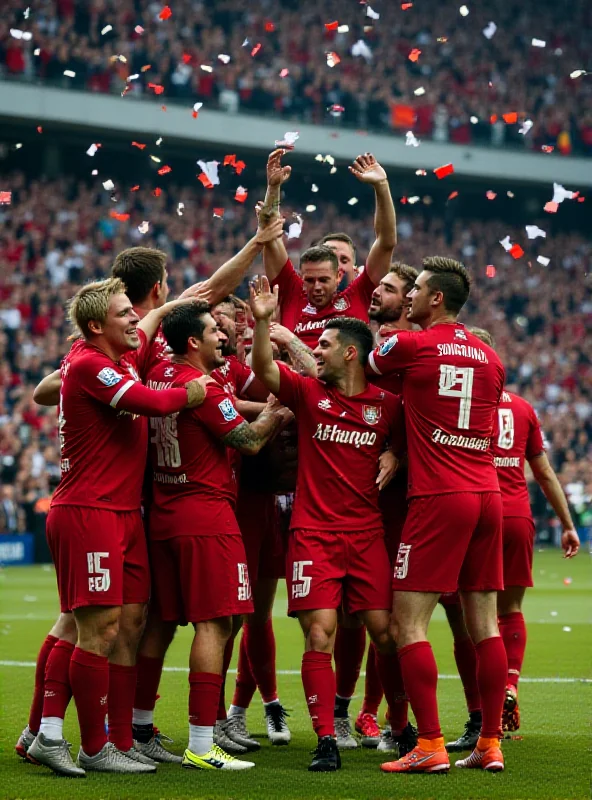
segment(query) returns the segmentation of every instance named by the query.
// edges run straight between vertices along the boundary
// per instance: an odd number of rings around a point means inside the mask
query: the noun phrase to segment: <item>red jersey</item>
[[[408,497],[464,492],[499,492],[499,487],[491,447],[496,411],[504,385],[504,369],[495,351],[467,330],[463,324],[438,324],[424,331],[406,331],[393,335],[370,355],[368,370],[380,375],[401,371],[403,378],[403,392],[409,465]]]
[[[150,515],[150,538],[160,539],[181,535],[217,535],[225,532],[215,523],[228,517],[228,510],[235,505],[236,481],[229,457],[229,450],[220,440],[244,421],[235,408],[232,396],[223,388],[213,383],[208,385],[204,403],[198,408],[185,410],[166,418],[150,418],[150,458],[153,471],[153,498]],[[182,385],[202,375],[200,371],[188,365],[160,362],[148,376],[147,387],[159,390]]]
[[[502,497],[504,516],[532,518],[528,490],[524,472],[524,462],[542,454],[545,449],[545,444],[536,413],[529,403],[515,394],[504,391],[498,409],[497,423],[493,443],[494,461],[497,471]]]
[[[160,325],[154,337],[145,349],[137,363],[138,372],[142,380],[145,381],[148,375],[160,362],[164,358],[169,361],[166,355],[168,346]]]
[[[389,372],[388,374],[380,375],[374,372],[372,372],[367,375],[369,381],[374,385],[396,395],[402,395],[403,387],[403,377],[401,372]],[[399,331],[394,331],[385,338],[379,347],[383,345],[394,335],[398,335]]]
[[[251,368],[241,362],[235,355],[225,357],[225,364],[218,368],[211,373],[211,377],[224,388],[234,397],[238,397],[244,394],[256,378]]]
[[[295,413],[298,431],[298,464],[296,493],[291,523],[291,529],[310,529],[318,531],[368,531],[382,528],[376,481],[379,455],[392,440],[398,439],[397,430],[403,424],[400,399],[369,384],[360,395],[347,397],[318,379],[301,376],[278,361],[281,376],[278,399]]]
[[[271,284],[279,286],[279,305],[282,325],[293,331],[309,348],[315,348],[322,331],[329,320],[338,317],[351,316],[368,323],[368,310],[372,294],[376,287],[369,277],[366,269],[352,281],[344,291],[336,294],[331,302],[325,308],[318,310],[308,302],[302,278],[295,270],[289,258],[277,277]]]

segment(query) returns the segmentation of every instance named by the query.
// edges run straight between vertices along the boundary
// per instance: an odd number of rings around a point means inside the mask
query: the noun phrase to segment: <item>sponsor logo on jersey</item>
[[[363,432],[352,430],[345,430],[340,428],[336,425],[318,423],[317,429],[311,438],[323,441],[328,441],[345,444],[350,444],[358,449],[362,446],[366,445],[371,446],[375,444],[377,437],[376,432]]]
[[[471,437],[449,434],[438,428],[433,431],[431,438],[433,442],[444,445],[449,446],[481,451],[487,451],[490,446],[490,438]]]
[[[368,406],[364,405],[362,408],[363,417],[366,423],[370,425],[376,425],[380,419],[381,413],[381,409],[377,407],[373,406]]]
[[[333,306],[337,311],[341,312],[347,310],[350,306],[350,302],[343,296],[338,298],[334,301]]]
[[[305,323],[298,322],[294,329],[294,333],[297,334],[305,332],[322,330],[325,326],[329,320],[327,319],[321,319],[323,320],[309,321]]]
[[[518,457],[494,457],[494,464],[496,468],[513,467],[521,467],[521,459]]]
[[[398,336],[396,333],[380,345],[379,351],[379,355],[384,356],[388,354],[393,347],[397,344],[398,340]]]
[[[454,333],[455,335],[455,339],[459,339],[465,341],[467,341],[467,337],[465,331],[462,329],[455,329]]]
[[[114,386],[122,380],[123,376],[111,368],[105,367],[98,373],[97,377],[105,386],[110,387]]]
[[[227,398],[218,403],[218,407],[221,412],[224,419],[228,422],[232,421],[237,418],[238,414],[231,400]]]
[[[331,407],[331,403],[329,399],[325,398],[319,401],[318,406],[320,409],[325,410],[329,410]]]
[[[475,360],[481,363],[489,363],[486,353],[481,349],[467,344],[449,343],[437,344],[438,354],[440,356],[460,356],[474,360]]]

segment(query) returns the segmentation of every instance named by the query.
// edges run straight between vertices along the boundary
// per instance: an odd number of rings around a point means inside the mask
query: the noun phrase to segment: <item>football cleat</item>
[[[156,766],[142,763],[130,757],[116,748],[111,742],[107,742],[99,752],[92,756],[88,756],[81,747],[79,752],[78,759],[79,766],[88,771],[114,773],[137,774],[151,774],[156,772]]]
[[[361,743],[363,747],[372,748],[377,748],[381,738],[381,732],[375,716],[369,713],[360,712],[355,723],[355,730],[361,737]]]
[[[434,750],[424,750],[418,745],[410,752],[401,758],[395,761],[383,763],[381,767],[382,772],[395,773],[443,773],[448,772],[450,768],[450,764],[447,752],[442,743],[441,747]]]
[[[73,760],[70,751],[71,745],[65,739],[57,740],[51,740],[47,738],[41,733],[39,733],[29,748],[28,755],[34,762],[48,767],[54,772],[59,775],[70,777],[80,778],[85,777],[85,773],[84,769],[76,765]]]
[[[260,743],[256,740],[250,737],[246,724],[246,715],[242,714],[233,714],[225,721],[221,723],[221,727],[228,737],[235,743],[243,747],[248,751],[252,751],[260,749]]]
[[[285,718],[289,715],[279,701],[276,703],[270,703],[265,706],[265,713],[268,737],[271,744],[279,746],[288,744],[291,739],[291,734]]]
[[[134,739],[134,747],[136,751],[152,760],[153,762],[162,763],[182,763],[182,757],[167,750],[162,743],[162,735],[158,731],[145,743]]]
[[[130,749],[126,751],[119,751],[132,760],[138,763],[156,767],[158,763],[153,759],[143,753],[133,745]]]
[[[506,688],[504,705],[502,715],[502,730],[505,732],[511,732],[519,730],[520,724],[520,714],[517,695],[517,688],[509,684]]]
[[[382,731],[380,740],[376,749],[381,752],[390,752],[398,750],[396,742],[392,734],[390,723],[387,723]]]
[[[477,742],[480,734],[481,726],[481,722],[476,723],[469,719],[465,724],[465,729],[463,734],[456,740],[450,742],[445,745],[447,752],[454,752],[473,751],[477,745]]]
[[[182,761],[183,768],[207,770],[244,770],[249,769],[255,766],[255,762],[243,761],[239,760],[223,750],[218,745],[214,744],[207,753],[200,755],[195,754],[186,748]]]
[[[317,746],[313,753],[313,759],[308,768],[309,771],[322,772],[332,772],[341,769],[341,760],[337,742],[332,736],[319,737]]]
[[[341,750],[354,749],[358,747],[358,743],[352,734],[351,722],[349,717],[335,717],[334,721],[336,736],[337,747]]]
[[[477,746],[467,758],[456,761],[456,767],[464,769],[480,769],[492,772],[499,772],[504,770],[504,758],[501,749],[497,746],[493,746],[481,751]]]
[[[15,747],[16,754],[21,758],[27,760],[27,753],[36,737],[31,732],[28,725],[27,725],[20,735]]]
[[[223,726],[226,720],[216,722],[213,734],[213,742],[224,751],[233,755],[242,755],[247,752],[247,748],[230,738],[227,731]]]
[[[399,753],[399,757],[402,758],[413,750],[417,745],[418,740],[416,728],[408,722],[400,735],[396,735],[392,737],[394,742],[396,745]]]

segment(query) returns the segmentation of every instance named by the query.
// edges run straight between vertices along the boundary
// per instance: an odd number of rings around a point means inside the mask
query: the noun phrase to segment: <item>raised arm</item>
[[[186,296],[164,303],[161,307],[154,309],[147,313],[145,317],[138,323],[138,329],[142,330],[150,342],[156,333],[163,319],[177,307],[183,305],[187,305],[195,302],[195,298]]]
[[[273,395],[278,393],[280,385],[280,370],[274,360],[270,334],[270,320],[278,305],[278,286],[271,293],[268,279],[264,276],[255,279],[250,286],[250,303],[255,322],[252,351],[251,350],[252,370]]]
[[[529,464],[536,480],[561,523],[563,529],[562,538],[562,546],[565,558],[571,558],[579,552],[580,541],[572,520],[565,494],[545,452],[529,460]]]
[[[382,166],[378,163],[372,154],[368,153],[358,157],[349,168],[350,172],[362,182],[374,186],[376,202],[374,227],[376,238],[367,259],[366,268],[369,276],[373,283],[377,285],[387,272],[391,264],[392,254],[397,241],[396,230],[396,218],[394,205],[391,195],[386,173]]]
[[[61,374],[59,368],[43,378],[39,384],[35,388],[33,395],[34,402],[41,406],[58,406],[61,386]]]
[[[291,172],[291,166],[282,166],[281,159],[286,151],[282,149],[277,149],[270,154],[267,164],[267,189],[264,204],[259,210],[259,221],[263,226],[280,214],[281,186],[289,179]],[[275,239],[266,245],[263,254],[263,261],[266,275],[270,281],[275,280],[281,271],[288,258],[283,239]]]
[[[317,377],[317,365],[311,349],[306,345],[291,331],[287,328],[277,323],[270,324],[270,335],[271,341],[287,351],[294,367],[302,374],[315,378]]]

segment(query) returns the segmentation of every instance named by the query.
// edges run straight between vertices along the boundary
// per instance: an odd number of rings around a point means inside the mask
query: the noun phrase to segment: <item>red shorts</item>
[[[503,517],[503,561],[504,583],[505,587],[515,586],[524,587],[533,587],[532,573],[535,530],[533,520],[525,517]]]
[[[286,576],[288,592],[288,613],[293,616],[302,611],[339,608],[343,605],[344,610],[351,614],[365,610],[385,609],[390,610],[392,605],[391,571],[382,530],[344,533],[306,530],[295,530],[290,533],[286,563]]]
[[[253,609],[249,576],[242,536],[237,535],[203,536],[184,535],[150,542],[150,558],[152,566],[154,608],[162,620],[182,624],[202,622],[218,618],[251,613]]]
[[[413,498],[410,502],[408,514],[393,573],[393,590],[441,593],[454,592],[458,589],[468,591],[490,591],[503,589],[502,532],[502,508],[501,495],[495,492],[477,493],[464,492]]]
[[[258,578],[269,579],[279,578],[285,576],[285,556],[280,535],[278,513],[276,508],[275,495],[268,493],[254,493],[241,490],[238,496],[236,511],[237,520],[243,539],[251,584],[254,585]]]
[[[146,603],[150,596],[150,576],[146,540],[140,511],[117,512],[108,510],[76,506],[57,505],[50,508],[46,524],[47,540],[56,569],[61,611],[66,612],[83,606],[118,606],[135,603]]]

